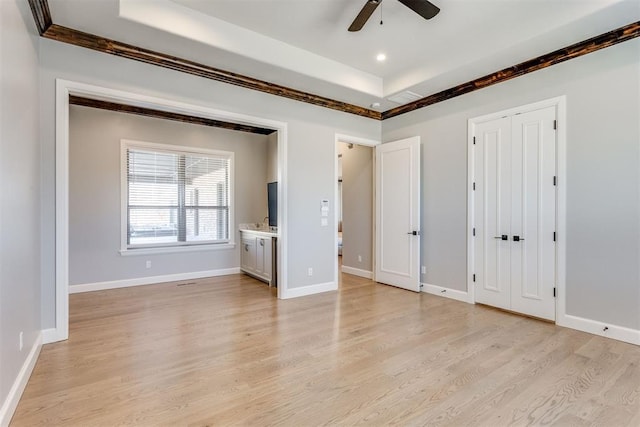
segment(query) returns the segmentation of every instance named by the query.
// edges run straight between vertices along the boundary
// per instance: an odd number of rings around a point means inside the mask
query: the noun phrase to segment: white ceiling
[[[398,105],[384,98],[407,89],[425,96],[627,24],[640,20],[640,0],[432,0],[442,10],[435,18],[426,21],[396,0],[384,0],[361,32],[351,33],[346,30],[364,4],[363,0],[49,0],[53,21],[58,24],[177,56],[324,96],[367,107],[374,102],[381,102],[381,111]],[[379,53],[385,53],[388,59],[382,64],[374,58]]]

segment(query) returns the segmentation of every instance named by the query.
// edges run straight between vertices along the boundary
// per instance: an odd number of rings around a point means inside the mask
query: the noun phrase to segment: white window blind
[[[145,144],[145,146],[126,145],[126,236],[127,248],[146,247],[179,246],[209,243],[224,243],[229,241],[230,227],[230,182],[231,156],[227,154],[216,154],[179,151],[156,148],[160,144]]]

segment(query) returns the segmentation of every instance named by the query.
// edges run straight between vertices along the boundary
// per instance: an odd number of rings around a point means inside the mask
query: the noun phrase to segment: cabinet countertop
[[[277,232],[266,230],[261,230],[249,229],[241,228],[238,230],[242,233],[250,233],[263,237],[279,237]]]

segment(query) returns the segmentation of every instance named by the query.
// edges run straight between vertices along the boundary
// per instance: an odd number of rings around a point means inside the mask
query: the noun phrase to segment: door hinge
[[[473,282],[476,282],[476,274],[473,274]]]
[[[476,138],[474,135],[473,140],[473,145],[477,144],[476,143]]]
[[[556,239],[556,233],[554,230],[553,235],[553,240],[555,243]]]
[[[476,230],[477,229],[473,228],[472,233],[473,236],[476,236]]]
[[[477,190],[476,189],[476,184],[474,181],[472,185],[473,191]]]
[[[557,176],[554,176],[553,179],[553,185],[556,186],[557,186]]]
[[[556,295],[556,287],[554,287],[553,290],[553,296],[555,299]]]
[[[557,120],[554,120],[553,125],[553,129],[556,130],[557,130]]]

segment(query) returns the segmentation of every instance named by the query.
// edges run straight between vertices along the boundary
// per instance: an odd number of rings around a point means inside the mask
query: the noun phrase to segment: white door
[[[505,309],[510,309],[510,280],[511,258],[510,250],[511,194],[511,130],[509,117],[491,121],[476,125],[474,214],[475,234],[474,238],[476,301]]]
[[[511,310],[555,321],[555,306],[556,248],[554,234],[556,227],[556,188],[554,184],[554,178],[556,174],[556,141],[554,125],[556,117],[555,106],[514,116],[512,120],[512,155],[513,161],[511,235]]]
[[[475,188],[473,201],[475,234],[474,241],[474,264],[476,301],[490,305],[550,320],[555,320],[555,240],[556,200],[555,181],[556,167],[555,106],[494,120],[476,125],[476,143],[474,147],[474,178]]]
[[[420,291],[419,273],[420,255],[420,137],[413,137],[407,139],[381,144],[376,147],[376,254],[375,281],[418,292]]]

